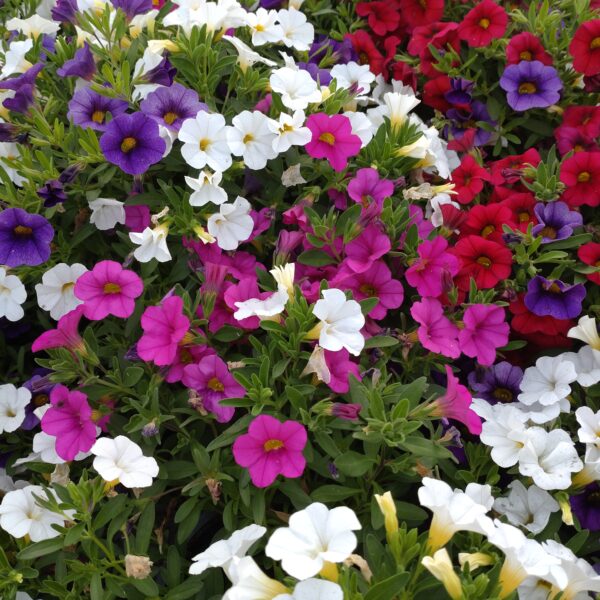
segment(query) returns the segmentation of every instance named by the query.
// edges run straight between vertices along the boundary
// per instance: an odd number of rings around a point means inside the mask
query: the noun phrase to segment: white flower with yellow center
[[[351,89],[357,99],[365,98],[370,91],[371,85],[375,79],[375,75],[370,70],[369,65],[361,65],[352,61],[346,64],[338,64],[333,66],[331,70],[331,76],[336,80],[338,89],[342,88],[347,90]]]
[[[258,111],[244,111],[232,119],[232,126],[227,131],[227,138],[230,150],[235,156],[242,156],[246,167],[255,170],[263,169],[266,165],[268,160],[275,158],[279,153],[273,148],[276,136],[269,127],[270,118]]]
[[[304,111],[298,110],[292,115],[284,113],[280,113],[278,122],[272,119],[268,119],[268,126],[271,132],[277,136],[273,139],[272,145],[274,150],[277,154],[285,152],[292,146],[304,146],[311,140],[312,136],[311,130],[304,126],[305,120]]]
[[[254,228],[254,222],[250,214],[251,209],[251,205],[245,198],[238,196],[232,204],[227,203],[220,206],[220,212],[212,215],[208,218],[207,227],[209,234],[215,238],[219,247],[224,250],[236,250],[239,244],[249,238]]]
[[[223,595],[222,600],[273,600],[282,594],[286,594],[290,591],[286,586],[279,582],[268,577],[259,567],[251,557],[240,558],[234,558],[229,568],[230,577],[234,585]]]
[[[0,386],[0,433],[16,431],[25,419],[25,409],[31,399],[31,392],[25,387],[17,388],[12,384],[4,384]]]
[[[263,8],[259,8],[254,12],[250,12],[246,13],[246,23],[252,32],[252,45],[259,46],[268,43],[278,43],[283,37],[283,31],[281,26],[277,23],[278,15],[276,11]]]
[[[26,71],[32,66],[31,62],[25,59],[25,55],[33,48],[33,39],[28,39],[23,41],[14,41],[10,43],[8,50],[4,56],[4,64],[0,73],[0,78],[4,79],[14,74],[24,73]]]
[[[29,38],[37,39],[41,34],[54,35],[60,27],[58,22],[43,18],[36,14],[35,14],[25,19],[13,18],[6,22],[6,29],[9,31],[17,31]]]
[[[160,225],[153,228],[147,227],[141,232],[130,232],[129,237],[132,242],[139,246],[134,252],[134,256],[140,263],[146,263],[155,258],[159,262],[169,262],[172,258],[167,244],[168,228],[164,225]]]
[[[573,327],[568,331],[567,336],[571,338],[578,339],[589,345],[594,349],[600,351],[600,336],[597,328],[595,319],[586,315],[580,318],[577,326]]]
[[[54,320],[58,320],[63,316],[77,307],[77,306],[83,302],[74,295],[74,287],[77,279],[88,270],[84,265],[77,263],[70,265],[63,263],[59,263],[44,273],[41,283],[35,286],[38,304],[42,310],[50,311],[50,315]]]
[[[185,175],[185,180],[188,186],[194,190],[189,199],[190,206],[198,207],[203,206],[209,203],[220,205],[228,201],[227,194],[223,188],[219,186],[222,179],[222,173],[218,172],[211,173],[209,170],[202,170],[196,179]]]
[[[10,321],[15,322],[24,317],[24,311],[21,305],[25,302],[27,295],[26,290],[24,286],[16,275],[9,275],[4,267],[0,267],[0,317],[5,317]]]
[[[285,66],[272,72],[269,80],[272,91],[280,95],[284,106],[294,111],[306,109],[310,103],[317,103],[321,101],[321,93],[316,82],[315,82],[307,71]]]
[[[286,47],[292,47],[297,50],[302,51],[307,51],[314,40],[314,27],[307,20],[306,16],[300,11],[293,9],[283,9],[278,11],[278,21],[282,29],[283,33],[282,41]]]
[[[92,211],[90,218],[90,223],[94,224],[98,230],[108,230],[112,229],[118,224],[125,224],[126,216],[124,203],[112,198],[98,198],[89,202],[89,207]]]
[[[231,151],[227,139],[227,128],[224,117],[219,114],[212,114],[201,110],[195,117],[184,121],[178,135],[179,140],[184,143],[180,151],[187,164],[194,168],[201,169],[208,165],[213,171],[224,172],[232,165]]]

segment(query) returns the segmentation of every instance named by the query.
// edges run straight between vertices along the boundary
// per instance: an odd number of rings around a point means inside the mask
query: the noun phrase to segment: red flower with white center
[[[553,62],[551,55],[545,50],[540,40],[536,36],[529,32],[522,32],[512,37],[506,49],[507,65],[516,64],[522,61],[539,61],[548,66],[552,66]]]
[[[578,152],[564,161],[561,166],[560,173],[560,181],[567,187],[563,193],[561,199],[571,207],[586,205],[594,207],[600,205],[600,153],[596,152]]]
[[[454,191],[457,192],[456,199],[462,204],[469,204],[483,189],[485,181],[489,181],[490,177],[486,170],[478,164],[472,156],[467,154],[463,158],[460,165],[452,173],[452,181],[455,185]]]
[[[504,8],[495,3],[493,0],[484,0],[468,12],[459,26],[458,35],[460,39],[466,42],[471,47],[483,47],[488,45],[495,39],[501,38],[505,33],[508,22],[508,16]]]
[[[585,75],[590,76],[600,73],[600,19],[595,19],[582,23],[577,29],[569,46],[569,51],[573,58],[573,68],[577,71]]]

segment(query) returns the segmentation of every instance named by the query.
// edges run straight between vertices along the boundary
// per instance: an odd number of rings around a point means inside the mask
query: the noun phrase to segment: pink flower
[[[505,345],[508,341],[509,327],[505,320],[505,312],[503,308],[493,305],[476,304],[466,309],[463,319],[464,327],[459,334],[459,345],[462,352],[466,355],[477,359],[482,366],[491,366],[496,358],[496,349]]]
[[[352,290],[354,299],[358,301],[372,297],[377,298],[378,302],[369,313],[370,317],[377,320],[382,319],[386,316],[388,309],[398,308],[402,303],[404,296],[404,291],[402,285],[399,281],[392,279],[392,275],[389,269],[383,261],[376,261],[366,272],[352,274],[341,281],[335,286],[345,290]]]
[[[455,256],[447,252],[448,243],[443,237],[437,237],[433,240],[427,240],[421,243],[417,250],[419,257],[407,270],[405,276],[409,284],[416,289],[421,296],[439,297],[446,289],[446,282],[459,272],[459,261]]]
[[[359,236],[347,244],[345,248],[346,258],[345,263],[350,269],[356,273],[361,273],[368,270],[376,260],[385,255],[391,248],[391,244],[388,236],[381,232],[377,226],[373,225],[368,225]]]
[[[83,313],[89,320],[100,320],[110,315],[123,318],[127,318],[134,312],[135,300],[143,292],[143,283],[139,276],[132,271],[124,269],[120,264],[114,261],[105,260],[96,264],[93,269],[80,276],[75,285],[74,292],[76,297],[84,301],[83,308]]]
[[[361,204],[366,208],[371,202],[375,202],[381,211],[384,199],[390,197],[394,191],[394,184],[391,180],[381,179],[376,169],[370,168],[360,168],[357,172],[354,178],[348,183],[347,190],[349,196],[356,202]]]
[[[254,485],[261,488],[270,486],[279,474],[289,478],[300,477],[305,469],[306,461],[302,453],[307,441],[307,432],[303,425],[295,421],[286,421],[282,423],[272,416],[266,415],[259,415],[250,423],[247,434],[239,436],[235,441],[232,449],[235,460],[238,465],[249,469],[251,479]]]
[[[336,352],[325,350],[324,353],[325,361],[330,373],[330,380],[328,385],[332,391],[341,394],[349,392],[349,376],[353,375],[357,380],[361,381],[360,371],[358,365],[349,359],[349,352],[345,349]]]
[[[144,312],[141,318],[141,326],[144,332],[137,344],[137,353],[142,360],[154,362],[158,367],[172,364],[176,357],[178,346],[184,338],[190,327],[190,321],[183,313],[183,300],[177,296],[170,296],[161,305],[148,307]]]
[[[215,350],[206,345],[193,344],[188,346],[178,345],[175,357],[169,367],[165,377],[165,382],[172,383],[181,381],[183,377],[185,367],[191,364],[200,362],[204,357],[209,356],[216,355]]]
[[[357,421],[360,413],[363,408],[361,404],[357,403],[348,403],[350,404],[338,403],[337,402],[332,404],[331,409],[331,415],[344,420]]]
[[[56,348],[66,348],[84,355],[86,351],[85,345],[78,332],[78,328],[80,320],[83,314],[83,306],[79,305],[75,309],[64,315],[59,319],[56,329],[46,331],[39,336],[32,344],[32,352]]]
[[[459,381],[453,374],[450,365],[445,365],[447,377],[447,389],[445,394],[434,401],[432,415],[434,416],[453,419],[465,424],[471,433],[479,435],[482,430],[482,423],[480,417],[470,408],[472,401],[471,395],[465,386],[459,383]]]
[[[444,316],[442,305],[437,299],[431,298],[424,298],[419,302],[414,303],[410,311],[412,316],[420,325],[417,332],[418,338],[424,348],[436,353],[441,354],[450,358],[458,358],[460,354],[458,339],[459,330],[451,321]]]
[[[41,427],[44,432],[57,438],[55,448],[59,457],[67,461],[73,460],[78,453],[89,451],[96,439],[96,426],[92,419],[92,410],[87,401],[87,397],[84,393],[76,391],[71,392],[64,385],[56,385],[50,393],[51,406],[43,416],[41,422]]]
[[[125,225],[130,231],[139,233],[143,232],[145,228],[151,226],[151,219],[150,208],[144,204],[139,205],[130,205],[124,207],[125,213]]]
[[[215,354],[203,357],[198,364],[190,364],[184,367],[182,381],[186,387],[196,390],[202,400],[204,407],[215,414],[218,422],[227,422],[232,419],[235,411],[233,407],[221,406],[220,402],[224,399],[243,397],[247,391],[233,377],[229,371],[226,363]]]
[[[336,172],[342,171],[346,168],[349,157],[356,156],[361,150],[361,139],[353,133],[350,121],[346,116],[338,114],[331,116],[324,113],[318,113],[309,116],[305,125],[312,131],[312,139],[305,147],[308,154],[314,158],[326,158]]]

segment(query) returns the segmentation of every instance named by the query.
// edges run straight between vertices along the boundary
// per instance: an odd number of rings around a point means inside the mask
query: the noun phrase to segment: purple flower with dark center
[[[61,77],[79,77],[86,80],[91,80],[96,70],[95,62],[90,47],[86,41],[83,47],[77,50],[73,58],[64,62],[62,66],[57,70],[57,74]]]
[[[162,61],[153,69],[144,74],[142,78],[145,82],[170,87],[173,83],[174,78],[177,73],[177,69],[171,64],[167,57],[164,57]]]
[[[160,161],[166,148],[166,144],[159,134],[159,127],[156,122],[142,113],[138,112],[133,114],[124,114],[115,118],[107,125],[104,133],[100,139],[100,146],[104,155],[108,161],[118,166],[125,172],[131,175],[139,175],[143,173],[152,165]]]
[[[54,21],[75,23],[78,10],[77,0],[57,0],[56,4],[51,10],[51,16]]]
[[[128,20],[132,20],[135,16],[147,13],[153,8],[152,0],[111,0],[114,7],[122,10],[126,15]]]
[[[600,531],[600,484],[594,483],[585,488],[582,494],[574,495],[570,496],[570,503],[573,511],[578,519],[582,529],[587,529],[591,531]]]
[[[527,308],[537,316],[551,316],[557,319],[569,319],[577,317],[582,312],[582,302],[586,295],[585,285],[581,284],[569,285],[559,280],[549,280],[537,274],[529,283],[524,301]]]
[[[33,102],[33,96],[35,88],[35,81],[38,75],[43,68],[43,63],[37,63],[24,73],[16,77],[0,81],[0,89],[9,89],[15,91],[15,95],[11,98],[7,98],[3,103],[4,107],[15,112],[26,113]]]
[[[478,372],[474,371],[470,373],[468,377],[469,385],[477,397],[484,399],[492,404],[501,403],[508,403],[515,402],[520,391],[520,386],[523,376],[523,370],[505,361],[502,361],[488,368],[484,369],[482,375],[478,378]]]
[[[49,403],[49,394],[56,384],[50,381],[47,374],[51,372],[46,369],[39,369],[43,374],[35,374],[22,385],[30,391],[32,396],[29,404],[26,408],[26,416],[24,421],[21,426],[22,429],[29,430],[38,425],[40,421],[35,415],[33,411],[37,408]]]
[[[123,100],[104,96],[88,88],[84,88],[75,92],[68,105],[69,109],[67,116],[77,125],[83,128],[91,128],[100,131],[105,131],[107,126],[107,114],[111,115],[113,119],[126,111],[128,107],[128,103]]]
[[[472,94],[474,86],[474,82],[460,78],[452,78],[450,81],[450,90],[444,94],[445,99],[452,104],[469,104],[472,99]]]
[[[10,267],[16,267],[24,265],[31,266],[39,265],[47,261],[51,251],[50,244],[54,236],[54,230],[48,221],[42,215],[31,214],[20,208],[8,208],[0,213],[0,264],[6,265]]]
[[[330,49],[330,54],[331,64],[346,64],[351,61],[358,61],[358,56],[350,40],[346,39],[340,42],[321,34],[316,36],[314,41],[309,50],[309,62],[317,64],[325,57]]]
[[[507,93],[507,102],[514,111],[523,111],[535,108],[545,108],[554,104],[560,99],[560,92],[563,86],[557,72],[553,67],[544,65],[541,61],[522,61],[517,64],[507,66],[500,80],[500,85]]]
[[[58,180],[49,180],[41,187],[37,191],[38,196],[44,200],[44,207],[48,208],[63,203],[68,199],[64,191],[62,183]]]
[[[532,232],[534,236],[542,235],[542,243],[547,243],[568,238],[573,234],[573,228],[583,226],[582,216],[579,212],[570,210],[567,204],[561,201],[555,201],[547,204],[539,203],[534,207],[534,211],[538,219],[539,223],[533,227]]]
[[[154,120],[158,123],[175,130],[179,130],[184,120],[195,117],[199,111],[208,111],[207,105],[199,101],[199,97],[196,91],[188,88],[178,83],[174,83],[171,87],[161,87],[149,94],[140,104],[140,108],[143,113]]]
[[[480,146],[484,145],[491,139],[492,132],[476,126],[478,122],[483,122],[495,127],[497,123],[490,116],[486,106],[480,101],[475,100],[471,102],[470,108],[452,108],[447,111],[447,117],[453,121],[450,130],[453,137],[458,140],[462,139],[466,131],[470,129],[475,129],[474,146]]]

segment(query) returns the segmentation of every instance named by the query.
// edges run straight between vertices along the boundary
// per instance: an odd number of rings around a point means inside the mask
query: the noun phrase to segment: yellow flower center
[[[596,49],[600,48],[600,37],[596,37],[591,41],[590,45],[590,49]]]
[[[118,284],[114,283],[106,283],[103,287],[103,292],[106,294],[115,294],[121,292],[121,288]]]
[[[537,92],[537,88],[535,84],[532,82],[523,82],[523,83],[519,85],[518,92],[521,94],[531,95]]]
[[[527,51],[524,51],[519,54],[519,57],[521,60],[530,61],[532,60],[532,56],[531,52]]]
[[[481,236],[485,238],[486,238],[490,235],[495,231],[495,227],[492,225],[487,225],[481,232]]]
[[[64,293],[68,292],[70,290],[74,287],[75,283],[73,282],[68,282],[64,284],[63,284],[61,288],[61,292]]]
[[[589,181],[591,177],[590,173],[586,171],[582,171],[584,172],[579,173],[577,177],[577,181],[581,183]]]
[[[489,19],[485,18],[482,18],[479,22],[480,27],[487,30],[489,28],[490,24],[490,23]]]
[[[97,110],[95,111],[94,111],[91,118],[93,122],[100,124],[104,122],[105,116],[106,115],[105,111]]]
[[[329,132],[324,132],[319,136],[319,140],[329,145],[333,146],[335,143],[335,138],[333,134]]]
[[[209,139],[204,138],[202,139],[201,139],[199,143],[199,147],[201,151],[206,151],[210,144],[211,143]]]
[[[14,227],[13,232],[18,236],[30,236],[32,233],[32,228],[26,226],[18,225]]]
[[[487,268],[491,267],[492,263],[492,262],[488,257],[482,256],[478,258],[476,262],[481,265]]]
[[[170,125],[178,118],[178,114],[173,112],[167,112],[163,117],[164,121],[169,125]]]
[[[223,392],[224,391],[224,387],[222,383],[220,382],[218,378],[214,377],[208,381],[208,388],[212,390],[213,391]]]
[[[243,138],[243,143],[246,144],[254,140],[254,136],[252,134],[248,133]]]
[[[268,452],[282,448],[284,445],[282,441],[280,440],[274,439],[270,439],[265,442],[263,446],[264,450]]]
[[[137,141],[135,138],[131,137],[127,137],[125,138],[124,138],[121,144],[121,151],[125,153],[129,153],[132,150],[137,146]]]

